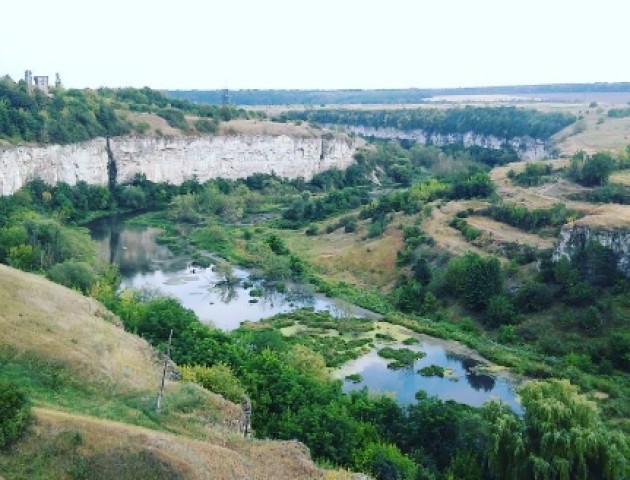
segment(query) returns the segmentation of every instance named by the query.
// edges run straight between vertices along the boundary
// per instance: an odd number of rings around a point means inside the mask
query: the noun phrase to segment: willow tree
[[[509,478],[517,480],[582,480],[593,479],[612,480],[627,477],[626,459],[630,453],[627,442],[622,433],[609,430],[602,422],[595,403],[578,393],[577,389],[568,380],[530,381],[520,392],[525,413],[524,417],[519,418],[502,405],[491,403],[484,408],[484,417],[489,420],[490,440],[488,451],[488,466],[497,478]]]

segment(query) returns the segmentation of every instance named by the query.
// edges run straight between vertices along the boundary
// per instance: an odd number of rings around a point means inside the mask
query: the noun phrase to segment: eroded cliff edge
[[[118,183],[132,179],[137,174],[144,174],[149,181],[179,184],[196,176],[200,182],[219,177],[231,179],[243,178],[256,173],[274,173],[280,177],[309,179],[316,174],[334,167],[342,169],[350,165],[359,142],[344,135],[324,133],[320,136],[302,137],[285,135],[247,134],[210,136],[156,137],[120,137],[110,139],[111,150],[116,162]],[[50,184],[64,182],[73,185],[82,180],[89,184],[108,185],[108,159],[106,138],[98,138],[87,142],[69,145],[53,145],[42,147],[16,147],[0,152],[0,195],[11,195],[29,181],[38,178]]]
[[[398,139],[411,140],[424,145],[430,144],[438,146],[459,145],[466,147],[476,146],[496,150],[506,147],[512,148],[517,154],[520,160],[530,161],[543,159],[552,156],[552,148],[550,144],[542,140],[529,137],[515,137],[507,139],[501,139],[495,136],[478,134],[473,132],[444,134],[438,133],[429,133],[419,129],[411,130],[404,130],[388,127],[373,127],[357,125],[342,125],[346,131],[367,137],[372,137],[386,139]],[[334,128],[333,124],[328,126]]]
[[[553,253],[553,260],[557,261],[563,258],[570,258],[580,251],[585,249],[591,242],[597,243],[611,250],[615,256],[617,269],[626,277],[630,278],[630,223],[629,218],[630,208],[623,206],[616,206],[615,211],[602,215],[593,214],[566,225],[562,228]]]

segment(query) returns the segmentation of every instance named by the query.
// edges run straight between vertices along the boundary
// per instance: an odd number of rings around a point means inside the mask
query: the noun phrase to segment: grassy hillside
[[[7,478],[65,478],[69,479],[90,478],[262,478],[275,479],[298,478],[324,478],[325,472],[314,466],[303,446],[294,442],[247,441],[238,434],[240,407],[197,386],[167,381],[163,413],[155,414],[155,398],[161,370],[160,362],[152,348],[143,340],[126,332],[119,326],[115,317],[97,302],[35,275],[24,273],[0,264],[0,381],[12,381],[27,391],[35,405],[33,418],[22,441],[0,452],[0,474]],[[328,472],[329,478],[343,478],[342,472]]]

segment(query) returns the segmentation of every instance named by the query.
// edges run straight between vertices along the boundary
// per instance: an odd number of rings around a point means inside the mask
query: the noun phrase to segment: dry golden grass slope
[[[219,133],[222,135],[232,135],[236,134],[251,135],[262,135],[277,136],[284,135],[302,138],[311,138],[320,137],[322,133],[322,129],[315,129],[307,125],[298,125],[290,123],[279,123],[262,120],[255,120],[238,119],[220,123]]]
[[[127,333],[120,327],[103,319],[115,320],[114,316],[99,303],[76,292],[55,284],[42,277],[0,265],[0,343],[12,345],[19,353],[36,355],[41,358],[54,359],[70,367],[75,374],[87,382],[104,383],[110,388],[124,391],[153,389],[157,384],[160,373],[153,350],[145,341]]]
[[[293,442],[257,441],[241,439],[235,420],[240,417],[240,407],[198,387],[169,381],[166,398],[183,398],[197,402],[193,407],[169,413],[168,418],[158,419],[156,430],[119,422],[115,412],[124,412],[125,420],[133,423],[136,417],[128,412],[131,407],[124,399],[147,399],[152,404],[160,376],[160,366],[152,349],[145,341],[124,331],[117,323],[115,317],[96,301],[38,276],[0,265],[0,350],[10,348],[14,359],[33,358],[63,366],[95,393],[94,404],[112,405],[120,397],[122,406],[102,414],[109,419],[90,416],[75,410],[67,401],[62,406],[55,403],[56,393],[46,398],[35,397],[34,419],[23,439],[8,451],[0,452],[0,474],[8,478],[72,478],[66,471],[74,462],[98,470],[107,464],[108,472],[94,478],[133,478],[133,467],[139,472],[163,472],[153,478],[215,479],[281,479],[352,478],[351,474],[324,471],[314,466],[304,445]],[[50,473],[37,476],[31,462]],[[137,411],[137,418],[146,422],[146,412]],[[114,464],[126,468],[125,475],[114,469]],[[68,447],[64,450],[67,439],[74,439]]]
[[[630,142],[630,118],[611,118],[607,116],[608,107],[627,107],[627,105],[609,105],[604,108],[590,109],[586,107],[580,109],[578,115],[583,116],[577,123],[566,128],[552,138],[562,155],[570,156],[581,150],[589,154],[604,150],[614,152],[625,149]]]
[[[36,445],[47,437],[80,432],[82,440],[75,453],[89,459],[97,455],[102,458],[111,458],[123,449],[127,463],[136,460],[133,454],[144,452],[145,463],[149,455],[159,460],[163,465],[162,470],[180,478],[201,479],[318,479],[325,478],[324,473],[311,462],[306,447],[296,442],[244,441],[234,436],[224,436],[222,440],[211,443],[121,423],[47,409],[37,408],[32,433],[21,448]],[[112,468],[112,477],[117,472]]]

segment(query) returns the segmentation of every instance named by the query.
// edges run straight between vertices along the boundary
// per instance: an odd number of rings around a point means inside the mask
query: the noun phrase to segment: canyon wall
[[[553,255],[553,260],[556,261],[562,258],[570,258],[577,252],[583,249],[591,242],[595,242],[600,244],[605,247],[610,248],[615,254],[617,261],[617,268],[625,277],[630,277],[630,228],[621,226],[599,226],[582,224],[575,222],[563,227],[559,236]]]
[[[428,134],[422,130],[403,130],[387,127],[374,127],[350,125],[344,125],[343,128],[349,132],[355,133],[363,136],[388,139],[399,139],[412,140],[421,144],[430,144],[438,146],[457,144],[467,147],[476,146],[491,149],[501,149],[506,145],[514,149],[521,160],[533,161],[551,157],[551,152],[549,146],[541,140],[525,137],[515,137],[511,139],[502,139],[492,136],[476,134],[472,132],[461,134],[442,134],[436,133]]]
[[[335,167],[343,170],[352,163],[357,143],[344,135],[331,135],[320,137],[298,137],[283,135],[239,135],[188,137],[122,137],[110,139],[110,147],[116,163],[119,184],[129,180],[137,174],[143,174],[151,181],[178,184],[195,176],[202,182],[212,178],[221,177],[231,179],[243,178],[256,173],[274,173],[280,177],[310,179],[315,174]],[[82,180],[89,184],[107,185],[108,180],[107,165],[108,161],[107,144],[103,137],[82,143],[69,145],[53,145],[42,147],[16,147],[0,152],[0,195],[11,195],[29,181],[38,178],[49,184],[64,182],[73,185]]]

